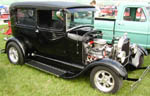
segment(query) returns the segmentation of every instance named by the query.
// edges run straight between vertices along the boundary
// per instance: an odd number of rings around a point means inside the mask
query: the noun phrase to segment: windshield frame
[[[146,8],[146,12],[148,20],[150,21],[150,17],[149,19],[150,15],[150,6],[146,7],[144,8]]]

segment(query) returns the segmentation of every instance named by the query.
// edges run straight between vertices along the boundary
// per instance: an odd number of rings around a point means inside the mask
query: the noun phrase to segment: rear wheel
[[[21,49],[15,42],[12,42],[8,43],[7,47],[6,51],[7,49],[7,55],[10,62],[14,64],[20,64],[20,65],[24,64],[24,57]]]
[[[98,66],[99,67],[95,67],[92,71],[90,75],[90,79],[92,86],[102,92],[107,93],[115,93],[121,88],[122,84],[122,77],[119,76],[109,68],[108,67]]]

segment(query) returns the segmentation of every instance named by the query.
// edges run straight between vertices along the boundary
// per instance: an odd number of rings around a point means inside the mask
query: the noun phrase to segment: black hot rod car
[[[107,43],[107,41],[103,39],[103,35],[102,32],[95,30],[93,26],[94,22],[94,16],[95,8],[92,6],[75,3],[69,2],[45,2],[21,2],[13,3],[10,7],[10,14],[13,37],[8,40],[6,44],[6,52],[11,63],[16,64],[26,64],[49,73],[52,73],[59,77],[66,78],[74,78],[86,72],[90,72],[90,79],[92,86],[105,93],[113,93],[117,92],[120,88],[122,84],[122,80],[128,78],[128,75],[125,66],[129,64],[136,68],[140,67],[143,62],[144,55],[147,55],[147,51],[146,51],[141,47],[135,44],[131,45],[129,38],[125,35],[119,38],[118,40],[114,39],[112,43]]]

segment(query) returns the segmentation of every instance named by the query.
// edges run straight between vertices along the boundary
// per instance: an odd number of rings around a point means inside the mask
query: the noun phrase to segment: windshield
[[[70,9],[68,13],[66,15],[66,28],[67,30],[74,27],[81,25],[93,25],[94,23],[94,8],[77,8],[79,9],[75,8],[77,9]]]

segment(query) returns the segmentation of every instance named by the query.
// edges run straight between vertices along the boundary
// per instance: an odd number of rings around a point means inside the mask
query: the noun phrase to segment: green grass
[[[150,96],[150,73],[145,77],[139,85],[138,88],[131,92],[130,89],[130,85],[134,83],[134,82],[124,80],[122,88],[115,94],[113,95],[109,94],[105,94],[98,91],[92,88],[90,84],[89,77],[90,76],[81,76],[77,78],[68,80],[66,79],[59,78],[53,75],[45,73],[36,69],[30,67],[26,65],[21,66],[19,65],[14,65],[9,62],[6,54],[0,54],[0,96]],[[138,71],[129,72],[129,77],[138,77],[142,74],[143,70],[136,70]],[[5,41],[2,39],[6,36],[1,33],[0,31],[0,49],[4,48],[5,44]],[[146,66],[150,64],[150,56],[146,56],[144,62],[144,66]],[[5,26],[0,26],[0,30],[3,27],[7,27]]]

